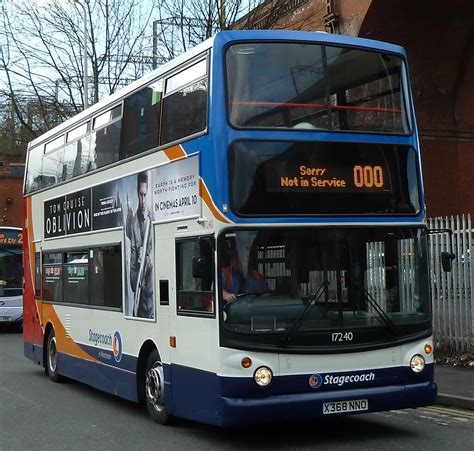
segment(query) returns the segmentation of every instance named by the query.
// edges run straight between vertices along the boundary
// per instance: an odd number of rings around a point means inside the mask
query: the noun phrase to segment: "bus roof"
[[[81,112],[40,136],[29,143],[28,150],[33,147],[52,138],[56,135],[68,129],[71,125],[80,123],[106,109],[116,102],[182,64],[196,57],[212,47],[222,48],[234,41],[252,41],[256,40],[267,41],[306,41],[314,43],[321,43],[364,48],[368,48],[383,52],[395,53],[405,55],[404,49],[400,46],[379,41],[356,37],[331,34],[324,32],[316,32],[281,30],[234,30],[230,31],[222,31],[193,48],[161,66],[127,86],[111,95],[106,97],[86,110]]]

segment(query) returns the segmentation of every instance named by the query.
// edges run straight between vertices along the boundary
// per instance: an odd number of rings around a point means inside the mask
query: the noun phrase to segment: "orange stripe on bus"
[[[33,283],[33,287],[35,286],[34,282],[35,272],[34,267],[35,269],[35,259],[36,247],[34,243],[33,229],[32,224],[32,198],[31,196],[27,198],[27,229],[29,258],[30,270],[31,278]]]
[[[92,357],[70,338],[67,337],[66,331],[54,308],[54,305],[42,303],[42,311],[44,320],[43,324],[51,323],[53,327],[56,338],[56,343],[58,352],[64,353],[72,356],[81,358],[88,361],[99,363],[99,361]]]
[[[186,156],[186,154],[183,149],[180,145],[176,145],[171,147],[164,150],[165,155],[170,159],[168,160],[174,160],[182,158]]]
[[[199,188],[201,198],[202,198],[208,207],[211,211],[214,217],[219,220],[226,223],[230,223],[230,221],[222,215],[215,205],[212,200],[209,192],[207,188],[202,179],[200,179],[200,183]]]

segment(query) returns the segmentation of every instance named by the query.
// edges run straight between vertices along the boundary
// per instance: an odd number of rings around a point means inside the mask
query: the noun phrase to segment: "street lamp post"
[[[83,87],[84,92],[83,95],[83,108],[84,110],[88,108],[88,76],[87,53],[87,11],[86,6],[87,0],[74,0],[74,2],[82,5],[84,14],[84,24],[83,45],[84,49],[83,50],[83,70],[84,74]]]

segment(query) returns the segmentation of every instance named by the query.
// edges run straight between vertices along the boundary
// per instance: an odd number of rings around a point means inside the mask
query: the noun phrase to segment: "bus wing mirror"
[[[451,272],[452,268],[452,260],[454,260],[455,256],[455,254],[450,252],[441,252],[441,259],[442,267],[444,272]]]

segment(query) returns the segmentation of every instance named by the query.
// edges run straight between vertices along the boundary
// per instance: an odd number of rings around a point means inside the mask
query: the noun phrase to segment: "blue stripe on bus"
[[[105,364],[97,363],[80,358],[61,353],[58,353],[58,367],[61,374],[72,379],[82,382],[100,390],[116,395],[131,401],[137,401],[137,396],[136,373],[120,369],[116,367]]]
[[[133,372],[136,372],[137,358],[130,355],[125,354],[121,354],[120,360],[121,361],[117,362],[111,349],[103,349],[99,347],[95,346],[91,346],[83,344],[77,344],[88,354],[95,359],[102,363],[125,370]]]

